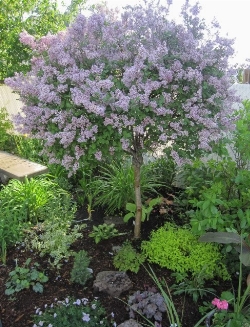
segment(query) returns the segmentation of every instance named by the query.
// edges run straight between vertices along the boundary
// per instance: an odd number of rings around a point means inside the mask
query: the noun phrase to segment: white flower
[[[37,315],[40,311],[40,308],[37,308],[35,312]]]
[[[113,312],[111,312],[111,317],[114,318],[114,316],[115,316]]]
[[[83,304],[86,305],[88,303],[88,299],[87,298],[83,298],[81,299]]]
[[[83,312],[83,315],[82,320],[88,322],[90,321],[90,315]]]
[[[82,300],[78,299],[74,302],[73,303],[73,304],[80,305],[81,303],[81,301]]]
[[[38,325],[41,326],[43,326],[44,321],[43,323],[43,321],[39,321]]]
[[[46,309],[47,305],[47,304],[45,304],[44,306]]]
[[[49,324],[48,327],[53,327],[53,325],[51,324]]]
[[[97,306],[95,305],[97,304],[92,304],[91,307],[94,311],[95,310]]]
[[[58,317],[57,316],[56,312],[55,314],[54,312],[54,318]]]
[[[65,298],[66,305],[67,304],[69,303],[69,299],[67,298]]]

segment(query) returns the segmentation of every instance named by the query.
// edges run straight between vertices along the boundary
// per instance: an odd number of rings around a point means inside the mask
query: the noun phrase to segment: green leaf
[[[33,285],[33,290],[37,293],[38,292],[39,293],[43,293],[43,285],[39,283],[35,283],[37,284]]]
[[[126,214],[123,219],[124,222],[128,222],[129,219],[135,217],[135,214],[130,212],[131,213]]]
[[[200,242],[213,242],[226,244],[231,243],[241,243],[242,240],[240,235],[230,232],[207,232],[206,234],[202,235],[199,239]]]
[[[131,212],[135,213],[136,209],[136,205],[133,203],[127,203],[126,206],[126,210],[130,211]]]

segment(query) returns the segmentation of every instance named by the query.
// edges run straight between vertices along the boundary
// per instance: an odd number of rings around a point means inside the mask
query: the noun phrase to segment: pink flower
[[[228,308],[228,302],[226,300],[222,300],[222,301],[217,298],[215,298],[211,303],[219,309],[222,310],[227,310]]]

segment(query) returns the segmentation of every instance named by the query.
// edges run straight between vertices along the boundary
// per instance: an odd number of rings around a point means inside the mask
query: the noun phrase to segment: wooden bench
[[[4,184],[8,179],[12,178],[13,179],[17,179],[21,181],[25,179],[25,177],[32,177],[49,172],[47,167],[19,157],[15,155],[13,155],[3,151],[0,151],[0,179]]]

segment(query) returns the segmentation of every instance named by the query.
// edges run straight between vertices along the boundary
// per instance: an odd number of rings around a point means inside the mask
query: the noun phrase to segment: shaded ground
[[[106,308],[107,314],[114,313],[117,325],[125,320],[129,319],[125,304],[120,300],[101,293],[93,293],[93,279],[89,280],[85,287],[70,282],[70,274],[73,264],[72,258],[67,262],[64,263],[60,271],[60,275],[55,271],[49,270],[45,257],[41,258],[36,254],[29,251],[25,251],[23,247],[19,247],[11,249],[7,254],[7,266],[0,266],[0,319],[2,322],[2,327],[28,327],[33,325],[32,316],[35,312],[35,307],[43,308],[45,304],[51,304],[55,298],[62,301],[67,296],[78,298],[86,297],[92,300],[94,296],[98,296],[104,307]],[[127,239],[132,239],[133,233],[133,226],[130,224],[121,224],[116,226],[118,230],[128,234],[107,240],[105,240],[96,245],[93,239],[88,236],[92,229],[92,224],[98,224],[103,222],[103,215],[99,212],[95,212],[93,216],[93,221],[88,223],[88,225],[83,231],[83,237],[74,243],[71,248],[77,252],[84,249],[91,258],[90,266],[93,270],[94,279],[98,272],[106,270],[115,270],[112,261],[112,247],[115,245],[120,245]],[[32,258],[32,262],[38,262],[42,266],[38,269],[43,269],[49,278],[48,282],[44,284],[44,290],[43,294],[35,293],[32,289],[28,290],[24,290],[16,294],[14,299],[12,300],[4,294],[6,281],[7,281],[9,272],[15,268],[15,262],[17,259],[20,266],[25,262],[27,258]],[[183,315],[183,327],[192,327],[199,320],[200,316],[198,312],[198,308],[188,296],[179,296],[174,298],[176,306],[180,315]],[[150,278],[142,267],[137,274],[130,272],[128,274],[134,285],[132,290],[122,294],[121,299],[126,302],[129,294],[133,293],[138,290],[144,291],[148,286],[154,286]],[[163,224],[164,220],[163,217],[154,217],[148,222],[143,223],[142,230],[142,239],[147,239],[149,234],[152,229]],[[159,278],[165,278],[167,282],[171,285],[170,272],[166,269],[160,269],[156,266],[152,266]],[[80,210],[78,213],[77,219],[85,218],[85,212]],[[167,327],[170,325],[165,317],[162,327]],[[140,241],[133,241],[134,247],[139,246]]]

